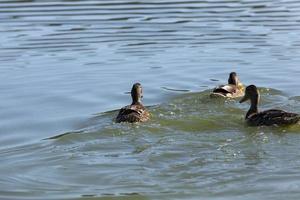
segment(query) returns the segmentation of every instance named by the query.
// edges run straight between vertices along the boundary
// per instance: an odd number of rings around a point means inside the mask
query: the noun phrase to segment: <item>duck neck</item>
[[[256,113],[258,113],[258,108],[259,98],[259,94],[256,95],[252,97],[251,96],[250,102],[251,100],[251,105],[249,110],[248,111],[246,115],[246,119],[247,118],[252,115]]]
[[[132,103],[132,105],[141,105],[142,104],[141,100],[133,100]]]
[[[233,85],[238,86],[238,82],[239,82],[238,78],[235,76],[230,76],[228,80],[228,84],[229,84]]]
[[[132,105],[141,104],[142,104],[141,99],[141,97],[140,96],[136,94],[137,95],[132,95]]]

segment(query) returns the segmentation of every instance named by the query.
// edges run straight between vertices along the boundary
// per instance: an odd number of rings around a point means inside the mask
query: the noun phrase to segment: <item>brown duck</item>
[[[132,88],[131,93],[132,100],[132,104],[121,108],[116,118],[116,122],[118,123],[123,122],[127,122],[131,123],[138,122],[144,122],[150,119],[150,114],[142,104],[141,100],[143,96],[142,91],[142,87],[140,83],[135,83]]]
[[[242,97],[244,94],[244,87],[243,85],[238,78],[236,72],[231,72],[229,75],[228,84],[224,85],[221,85],[215,88],[212,92],[210,96],[213,97],[224,97],[231,98]]]
[[[285,125],[290,125],[298,123],[300,120],[300,115],[295,113],[290,113],[282,110],[274,109],[267,110],[260,112],[258,110],[258,104],[260,99],[260,95],[258,90],[256,86],[255,85],[251,85],[247,87],[246,86],[245,96],[240,100],[240,104],[248,100],[250,100],[251,104],[250,108],[246,115],[245,119],[248,124],[254,126],[263,126],[263,125],[267,126],[276,125],[280,126]]]

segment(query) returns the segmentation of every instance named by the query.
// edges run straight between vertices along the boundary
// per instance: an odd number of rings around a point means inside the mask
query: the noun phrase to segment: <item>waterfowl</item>
[[[224,97],[231,98],[242,97],[244,94],[244,87],[243,85],[238,78],[236,72],[231,72],[229,75],[228,82],[229,83],[225,85],[221,85],[215,88],[212,92],[210,96],[213,97]]]
[[[144,122],[150,119],[150,114],[142,104],[142,101],[141,101],[143,97],[142,91],[142,87],[140,83],[135,83],[132,87],[131,94],[132,100],[132,104],[121,108],[116,118],[116,122],[118,123],[123,122],[127,122],[131,123],[138,122]]]
[[[258,90],[256,86],[255,85],[251,85],[247,87],[246,86],[245,95],[240,101],[240,103],[242,103],[248,100],[250,100],[251,104],[250,108],[245,117],[246,122],[250,125],[255,126],[261,126],[266,125],[264,126],[279,125],[277,126],[286,125],[290,125],[298,123],[300,120],[300,115],[295,113],[290,113],[282,110],[274,109],[267,110],[260,112],[258,110],[258,104],[260,99],[260,95]]]

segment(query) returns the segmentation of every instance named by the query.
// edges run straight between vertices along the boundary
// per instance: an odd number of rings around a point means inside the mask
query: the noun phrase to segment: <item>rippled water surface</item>
[[[249,104],[241,104],[233,100],[209,99],[209,91],[216,85],[226,82],[229,72],[236,71],[245,84],[257,84],[262,95],[261,108],[266,109],[274,107],[300,113],[299,79],[300,71],[300,2],[295,0],[209,0],[205,1],[187,0],[103,0],[99,1],[79,0],[46,0],[42,1],[24,0],[0,0],[0,195],[0,199],[222,199],[300,199],[300,126],[284,127],[247,127],[242,120]],[[115,124],[113,120],[119,108],[130,102],[129,90],[134,82],[141,82],[144,89],[144,102],[152,113],[152,121],[142,124]]]

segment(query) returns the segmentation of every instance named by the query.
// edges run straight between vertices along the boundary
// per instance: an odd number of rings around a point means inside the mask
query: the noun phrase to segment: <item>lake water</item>
[[[300,2],[295,0],[209,0],[205,1],[187,0],[103,0],[99,1],[79,0],[48,0],[42,1],[0,0],[0,199],[139,199],[229,199],[251,200],[256,199],[300,199],[300,125],[286,128],[266,127],[256,128],[245,126],[243,119],[250,103],[241,104],[232,100],[213,100],[208,97],[211,88],[227,81],[229,72],[236,71],[244,84],[257,84],[262,95],[261,108],[279,108],[300,113],[299,77],[300,73]],[[142,83],[144,90],[144,104],[148,106],[153,116],[151,121],[144,124],[114,124],[113,120],[119,108],[131,102],[128,92],[135,81]]]

